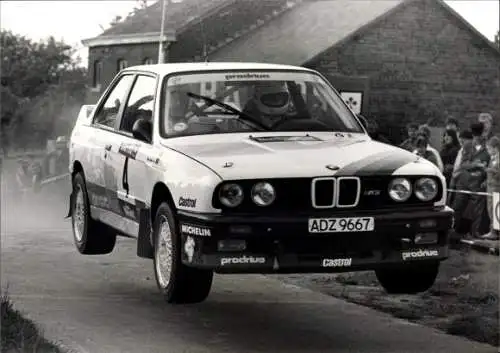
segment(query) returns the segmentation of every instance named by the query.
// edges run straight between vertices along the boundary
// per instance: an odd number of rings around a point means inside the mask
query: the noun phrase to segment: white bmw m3
[[[153,259],[158,287],[168,303],[190,303],[203,301],[209,294],[214,273],[325,273],[374,270],[382,286],[390,293],[419,293],[433,285],[441,262],[448,257],[448,231],[452,224],[453,210],[446,206],[446,187],[444,177],[433,164],[399,148],[374,141],[367,135],[364,125],[347,106],[332,85],[318,72],[300,67],[252,63],[185,63],[128,67],[118,73],[94,107],[86,107],[87,114],[80,114],[73,130],[70,143],[70,168],[73,186],[69,205],[75,244],[80,254],[106,254],[113,251],[117,235],[137,238],[137,256]]]

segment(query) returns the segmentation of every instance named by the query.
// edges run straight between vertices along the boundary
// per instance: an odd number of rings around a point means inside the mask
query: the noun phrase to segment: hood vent
[[[261,136],[259,137],[249,136],[249,139],[253,141],[261,143],[278,142],[317,142],[324,141],[317,137],[308,135],[304,135],[306,136]]]

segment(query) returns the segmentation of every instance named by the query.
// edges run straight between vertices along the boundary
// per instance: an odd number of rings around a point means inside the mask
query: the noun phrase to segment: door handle
[[[111,151],[112,145],[113,144],[106,144],[105,147],[106,152],[107,151]]]

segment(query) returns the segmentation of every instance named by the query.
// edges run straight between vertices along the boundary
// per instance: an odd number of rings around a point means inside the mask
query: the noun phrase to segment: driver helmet
[[[254,95],[255,97],[255,102],[258,109],[262,114],[269,115],[283,115],[288,111],[290,103],[290,95],[285,82],[276,81],[272,82],[265,82],[256,86]]]

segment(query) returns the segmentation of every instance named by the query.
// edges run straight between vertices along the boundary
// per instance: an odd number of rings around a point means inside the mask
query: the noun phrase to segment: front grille
[[[337,178],[331,177],[313,179],[311,185],[311,199],[312,207],[317,209],[328,208],[348,208],[357,206],[360,200],[361,184],[359,177],[341,177]]]
[[[330,208],[335,206],[335,188],[335,178],[317,178],[312,181],[311,194],[312,200],[312,204],[314,208]]]
[[[360,179],[356,177],[339,177],[337,180],[337,188],[338,190],[336,203],[336,207],[343,208],[354,207],[358,204],[360,199],[361,185]]]

